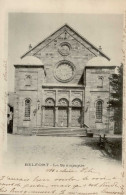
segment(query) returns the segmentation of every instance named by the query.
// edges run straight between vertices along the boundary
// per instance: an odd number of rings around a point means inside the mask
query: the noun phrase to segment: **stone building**
[[[44,40],[35,46],[36,47],[29,46],[29,50],[22,56],[20,62],[14,65],[15,69],[15,82],[14,105],[14,112],[13,133],[22,134],[43,133],[44,131],[49,134],[57,129],[57,133],[61,133],[63,129],[67,129],[66,133],[71,132],[73,128],[76,133],[87,128],[91,131],[95,132],[99,131],[101,132],[114,133],[114,123],[109,119],[111,114],[110,110],[107,109],[110,91],[109,78],[115,70],[115,66],[110,65],[110,59],[101,49],[96,47],[91,43],[66,24]]]

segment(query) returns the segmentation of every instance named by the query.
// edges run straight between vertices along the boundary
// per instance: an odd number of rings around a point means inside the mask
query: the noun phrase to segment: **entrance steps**
[[[66,128],[60,127],[62,128],[58,127],[59,128],[55,127],[51,128],[39,127],[35,127],[32,132],[33,135],[40,136],[59,136],[74,137],[80,137],[87,136],[87,131],[85,129],[81,128]]]

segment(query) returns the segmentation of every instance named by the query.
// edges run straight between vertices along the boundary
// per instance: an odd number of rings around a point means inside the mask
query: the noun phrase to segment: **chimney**
[[[102,51],[102,47],[100,46],[99,45],[99,50]]]
[[[32,48],[32,45],[30,43],[29,45],[29,50],[33,49]]]

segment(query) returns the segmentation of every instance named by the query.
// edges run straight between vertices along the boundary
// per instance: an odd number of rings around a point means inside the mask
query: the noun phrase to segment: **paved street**
[[[28,136],[12,135],[8,134],[8,149],[6,153],[4,155],[4,166],[8,167],[9,166],[24,166],[25,163],[53,163],[74,164],[88,164],[88,165],[101,167],[106,166],[106,169],[110,168],[108,167],[119,166],[120,168],[121,162],[116,160],[115,160],[111,158],[102,150],[101,151],[98,145],[97,146],[98,138],[76,137],[65,137],[33,136]]]

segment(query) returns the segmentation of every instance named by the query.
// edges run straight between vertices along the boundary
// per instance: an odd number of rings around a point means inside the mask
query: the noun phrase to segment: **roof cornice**
[[[94,45],[79,33],[76,31],[71,27],[67,24],[66,24],[62,26],[54,32],[47,37],[42,41],[37,44],[32,48],[26,52],[21,56],[21,59],[25,57],[26,55],[32,51],[37,47],[43,43],[48,39],[50,38],[48,37],[51,37],[59,31],[64,28],[64,30],[67,30],[67,28],[74,32],[76,35],[80,37],[83,41],[87,43],[94,49],[98,52],[99,52],[100,55],[104,57],[108,60],[110,60],[110,59],[105,53],[100,50]]]
[[[28,68],[44,68],[44,65],[29,65],[19,64],[15,64],[14,67],[19,68],[27,67]]]
[[[89,69],[96,68],[94,69],[107,68],[108,70],[108,68],[112,69],[113,67],[113,69],[117,67],[118,66],[113,66],[115,65],[111,66],[85,66],[85,69]]]

